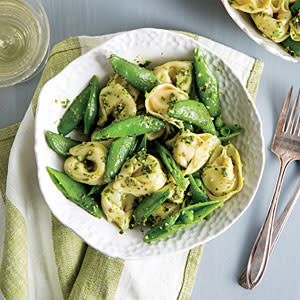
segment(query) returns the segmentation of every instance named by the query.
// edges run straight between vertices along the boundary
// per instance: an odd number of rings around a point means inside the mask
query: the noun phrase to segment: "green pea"
[[[221,117],[222,116],[219,116],[215,118],[214,123],[216,128],[219,129],[223,127],[224,125],[224,123]]]
[[[114,71],[117,73],[130,84],[140,91],[144,92],[148,92],[152,90],[156,86],[160,83],[159,82],[156,77],[152,71],[145,68],[141,67],[122,58],[112,54],[109,60]]]
[[[179,187],[185,191],[187,187],[186,186],[186,182],[182,172],[181,171],[174,160],[172,155],[171,154],[166,148],[156,141],[154,143],[156,152],[157,152],[166,168],[171,175],[172,175]]]
[[[92,135],[92,140],[99,140],[119,137],[136,136],[141,135],[152,132],[158,131],[165,126],[165,122],[155,117],[146,115],[139,115],[137,116],[131,117],[121,121],[112,124],[97,132]]]
[[[147,220],[148,217],[160,206],[166,201],[170,193],[170,191],[168,188],[164,188],[160,190],[155,192],[148,196],[145,196],[142,200],[138,205],[133,214],[133,218],[136,226],[137,225],[144,224]]]
[[[217,133],[215,127],[211,118],[206,108],[203,103],[192,100],[184,100],[176,103],[168,110],[168,115],[174,118],[189,122],[194,125],[198,127],[205,132],[207,132],[216,135]]]
[[[98,79],[96,75],[94,75],[91,80],[91,90],[84,117],[84,132],[85,134],[89,134],[92,127],[95,123],[98,113],[99,99],[98,101],[100,90],[100,85]]]
[[[60,135],[50,131],[46,131],[46,139],[48,144],[51,148],[53,150],[57,153],[63,156],[68,156],[69,150],[73,147],[81,143],[80,141],[73,140]]]
[[[79,124],[84,118],[86,109],[89,99],[91,90],[91,86],[90,85],[87,87],[76,97],[62,117],[58,126],[58,132],[65,136],[66,135],[76,128]]]
[[[220,109],[219,90],[218,82],[217,80],[207,65],[205,59],[205,54],[198,47],[195,51],[194,62],[198,92],[201,100],[205,105],[208,111],[212,117],[217,117],[220,113],[221,107]]]
[[[119,138],[113,142],[110,148],[107,160],[104,179],[106,183],[108,183],[112,181],[115,176],[119,171],[131,151],[132,148],[135,143],[136,138],[134,137],[121,137],[123,138]]]
[[[67,198],[73,202],[78,205],[92,215],[98,218],[102,218],[102,212],[100,207],[98,203],[94,199],[94,198],[88,195],[86,189],[84,185],[71,179],[69,176],[59,171],[49,167],[46,168],[52,180],[56,186],[65,196]]]

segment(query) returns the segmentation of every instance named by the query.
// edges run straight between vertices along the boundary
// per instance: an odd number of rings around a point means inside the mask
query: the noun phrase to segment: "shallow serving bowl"
[[[164,30],[152,29],[141,29],[124,33],[115,37],[72,62],[60,73],[46,84],[40,94],[36,117],[35,138],[35,149],[40,187],[45,200],[55,216],[64,224],[76,233],[92,247],[110,256],[126,259],[134,259],[171,253],[188,249],[207,242],[222,233],[234,223],[249,206],[254,196],[261,178],[264,162],[262,129],[260,119],[250,96],[239,80],[228,66],[214,54],[206,50],[207,62],[214,71],[219,81],[222,92],[221,98],[223,119],[229,124],[238,124],[245,128],[243,133],[233,141],[240,152],[243,165],[243,173],[245,181],[243,190],[226,203],[223,207],[215,211],[207,221],[201,222],[174,234],[165,239],[149,244],[143,242],[143,234],[138,229],[132,230],[121,235],[116,227],[109,223],[104,218],[100,220],[92,216],[64,197],[52,182],[46,170],[46,165],[61,170],[63,169],[63,159],[49,148],[45,139],[45,130],[57,131],[58,121],[65,111],[59,100],[73,99],[87,84],[93,74],[99,75],[103,86],[112,72],[112,70],[106,58],[113,53],[132,61],[136,56],[140,60],[152,60],[152,66],[176,59],[181,60],[192,60],[194,48],[201,47],[205,49],[205,45],[183,35]]]
[[[261,32],[257,29],[249,14],[243,12],[231,7],[227,0],[221,0],[226,10],[235,23],[253,40],[258,44],[271,53],[276,55],[286,60],[291,62],[300,63],[300,57],[294,57],[287,53],[282,46],[263,36]]]

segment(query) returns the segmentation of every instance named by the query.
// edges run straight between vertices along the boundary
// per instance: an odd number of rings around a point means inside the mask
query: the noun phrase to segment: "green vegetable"
[[[99,101],[98,99],[100,91],[100,85],[98,79],[96,75],[94,75],[91,80],[91,90],[89,99],[87,105],[84,117],[84,133],[88,135],[90,131],[92,126],[94,125],[96,118],[98,114],[98,105]]]
[[[80,141],[76,141],[65,137],[50,131],[46,131],[46,139],[48,143],[48,144],[51,148],[53,150],[57,153],[63,156],[68,156],[69,149],[81,143]]]
[[[142,150],[143,149],[147,150],[147,138],[146,134],[144,135],[143,135],[142,139],[136,150],[136,152],[138,152]]]
[[[218,201],[213,201],[194,204],[186,207],[180,210],[158,224],[148,231],[144,238],[144,242],[151,242],[165,237],[181,229],[185,228],[202,220],[213,211],[217,208],[221,206],[224,202],[223,200],[216,200]]]
[[[290,8],[290,10],[293,16],[296,16],[298,13],[300,9],[300,0],[296,1]]]
[[[219,129],[223,127],[224,125],[224,123],[221,117],[219,116],[215,118],[214,123],[216,128]]]
[[[206,108],[203,103],[192,100],[184,100],[176,103],[169,109],[168,114],[170,116],[182,120],[187,121],[196,126],[197,126],[204,131],[216,135],[217,133],[215,127],[211,118]]]
[[[169,151],[163,146],[159,143],[158,142],[154,142],[156,152],[157,152],[166,168],[171,174],[178,185],[179,187],[185,191],[187,187],[186,186],[186,181],[181,171],[174,160],[173,157]]]
[[[121,137],[114,141],[111,146],[109,152],[107,160],[104,179],[106,183],[108,183],[112,181],[115,176],[119,171],[126,159],[131,151],[132,148],[135,144],[136,137]]]
[[[189,122],[184,122],[184,129],[186,130],[190,130],[188,131],[194,132],[195,130],[193,124],[192,124]]]
[[[197,100],[195,101],[200,101],[199,95],[198,94],[198,90],[196,78],[196,73],[194,64],[193,64],[192,81],[192,87],[191,91],[192,99]]]
[[[209,200],[208,196],[205,190],[201,179],[199,175],[195,173],[189,175],[191,197],[193,201],[193,203],[200,202],[205,202]]]
[[[87,87],[76,97],[62,117],[58,126],[58,132],[65,136],[72,131],[72,130],[76,128],[79,123],[83,120],[88,102],[89,100],[91,90],[91,86],[90,85]]]
[[[71,179],[69,176],[59,171],[49,167],[46,168],[52,180],[56,186],[65,196],[67,198],[78,205],[84,209],[89,213],[94,216],[100,218],[102,217],[102,212],[100,207],[98,203],[94,199],[94,198],[89,196],[84,185]]]
[[[101,193],[104,188],[105,188],[105,184],[101,185],[93,185],[88,194],[88,196],[92,196],[92,195]]]
[[[160,130],[161,128],[165,126],[165,122],[155,117],[146,115],[140,115],[132,117],[126,119],[110,125],[103,129],[93,134],[92,139],[97,140],[113,138],[119,137],[136,136]]]
[[[145,68],[141,67],[122,58],[115,55],[112,55],[109,59],[113,70],[117,73],[130,84],[140,91],[144,92],[148,92],[152,90],[156,86],[160,83],[159,82],[153,72]]]
[[[220,113],[219,88],[217,80],[211,71],[206,64],[205,57],[202,51],[198,47],[195,51],[194,62],[196,77],[198,92],[201,100],[205,105],[208,111],[212,117],[217,117]]]
[[[138,205],[133,214],[133,218],[136,226],[137,225],[144,224],[147,220],[148,217],[160,206],[166,201],[170,193],[170,191],[168,188],[164,188],[160,190],[155,192],[148,196],[145,196],[141,202]]]
[[[283,47],[292,55],[300,56],[300,43],[299,41],[295,41],[289,37],[287,39],[282,42]]]
[[[238,126],[225,126],[220,129],[220,134],[219,139],[222,141],[226,141],[238,135],[242,132],[243,128]]]

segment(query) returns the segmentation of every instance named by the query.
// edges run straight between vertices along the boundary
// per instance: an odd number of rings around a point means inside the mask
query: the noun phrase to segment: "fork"
[[[274,136],[271,149],[274,154],[276,154],[280,161],[280,169],[272,200],[264,223],[257,237],[251,252],[246,269],[246,273],[242,273],[240,280],[240,285],[247,289],[252,289],[259,284],[265,271],[272,247],[272,239],[274,220],[280,192],[284,175],[288,166],[292,161],[300,159],[300,138],[299,134],[300,126],[300,113],[295,122],[295,117],[300,96],[300,89],[292,107],[289,119],[287,120],[288,111],[290,103],[293,87],[291,87],[282,109],[277,125]]]

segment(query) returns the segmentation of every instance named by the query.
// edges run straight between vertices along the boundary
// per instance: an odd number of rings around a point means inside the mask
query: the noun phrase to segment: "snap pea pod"
[[[145,196],[136,208],[133,214],[133,217],[135,226],[144,224],[147,220],[148,217],[160,206],[166,201],[170,193],[170,191],[168,188],[164,188],[160,190],[155,192],[148,196]]]
[[[217,208],[221,206],[224,202],[223,200],[216,200],[218,201],[213,201],[194,204],[186,207],[180,210],[161,222],[157,225],[150,229],[144,237],[144,241],[148,243],[154,241],[158,240],[167,236],[179,230],[187,227],[200,221],[210,214],[213,211]]]
[[[94,133],[92,137],[93,140],[97,140],[113,138],[119,137],[134,136],[142,135],[147,133],[154,132],[159,130],[165,126],[165,122],[155,117],[146,115],[140,115],[132,117],[126,119],[110,125],[99,131]]]
[[[300,9],[300,0],[296,1],[290,8],[290,10],[293,16],[296,16],[298,13]]]
[[[194,62],[198,92],[201,100],[205,105],[211,116],[214,117],[218,116],[220,113],[219,89],[217,80],[211,71],[206,64],[205,57],[202,51],[198,47],[195,51]]]
[[[197,83],[196,78],[196,73],[194,64],[193,64],[192,81],[192,91],[191,89],[193,99],[197,101],[201,101],[200,100],[198,93]]]
[[[300,56],[300,43],[299,41],[295,41],[289,37],[287,39],[282,42],[283,47],[287,50],[287,52],[291,54],[292,55]]]
[[[135,143],[136,138],[134,137],[121,137],[114,141],[111,146],[109,152],[106,165],[104,180],[107,183],[111,182],[115,176],[119,171],[129,154],[131,150]]]
[[[147,136],[145,135],[143,135],[143,137],[140,143],[136,149],[136,152],[138,152],[142,150],[143,149],[147,150]]]
[[[94,125],[96,118],[98,114],[98,106],[99,101],[98,99],[100,91],[100,85],[98,79],[96,75],[94,75],[91,80],[91,90],[90,94],[85,113],[84,118],[84,133],[88,135],[90,131],[92,126]]]
[[[130,84],[140,91],[145,92],[149,92],[160,83],[152,71],[145,68],[141,67],[122,58],[112,54],[109,60],[114,71],[117,73]]]
[[[171,154],[166,148],[156,141],[157,142],[154,142],[156,152],[157,152],[166,168],[168,171],[173,177],[178,186],[185,191],[187,187],[186,186],[186,181],[183,174],[179,168],[174,160],[172,155]]]
[[[100,207],[98,203],[94,199],[94,198],[88,195],[86,189],[84,185],[71,179],[69,176],[59,171],[49,167],[46,168],[52,180],[56,186],[65,196],[67,198],[73,202],[78,205],[92,215],[98,218],[102,218],[102,212]]]
[[[83,120],[88,102],[89,100],[91,90],[91,86],[89,85],[76,97],[62,117],[58,126],[58,132],[65,136],[66,135],[76,128],[79,123]]]
[[[48,144],[51,148],[53,150],[57,153],[63,156],[68,156],[69,149],[81,143],[80,141],[73,140],[69,138],[67,138],[56,133],[50,131],[46,131],[46,139]]]
[[[205,202],[209,200],[200,177],[196,174],[189,174],[190,188],[191,198],[192,196],[193,203],[198,202]]]
[[[203,130],[204,131],[216,135],[217,133],[215,127],[211,118],[204,104],[193,100],[184,100],[176,103],[169,109],[168,114],[170,116],[182,120],[187,121]]]
[[[92,196],[92,195],[101,193],[104,188],[105,188],[105,184],[101,185],[93,185],[88,194],[88,196]]]
[[[238,135],[242,132],[243,128],[238,126],[225,126],[220,129],[220,134],[219,139],[222,141],[226,141]]]

